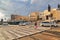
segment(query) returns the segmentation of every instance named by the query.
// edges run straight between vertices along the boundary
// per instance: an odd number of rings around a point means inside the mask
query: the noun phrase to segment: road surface
[[[49,27],[39,27],[38,29],[34,29],[34,27],[29,26],[25,26],[13,25],[15,26],[11,25],[6,26],[2,25],[4,26],[0,26],[0,40],[17,40],[17,39],[25,37],[31,35],[42,32],[43,31],[50,29]]]

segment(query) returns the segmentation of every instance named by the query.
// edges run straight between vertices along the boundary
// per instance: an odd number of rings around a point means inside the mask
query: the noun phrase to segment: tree
[[[3,19],[1,19],[1,24],[3,24]]]

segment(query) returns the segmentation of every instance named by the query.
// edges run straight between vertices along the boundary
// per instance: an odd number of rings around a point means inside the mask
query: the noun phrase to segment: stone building
[[[38,14],[40,13],[36,12],[33,12],[29,15],[30,21],[37,21],[38,19]]]
[[[48,10],[45,10],[43,13],[44,17],[43,18],[44,21],[51,21],[52,20],[51,11],[51,7],[52,6],[48,5]]]
[[[32,12],[29,16],[30,21],[42,21],[44,16],[43,13],[44,12]]]
[[[11,20],[14,21],[21,21],[19,20],[29,21],[29,17],[25,16],[17,15],[12,14],[14,15],[11,15]]]
[[[51,12],[53,16],[53,19],[57,21],[60,20],[60,8],[59,6],[56,10],[52,10]]]
[[[47,21],[53,21],[57,20],[55,21],[60,20],[60,9],[59,4],[57,10],[56,8],[52,9],[51,8],[49,12],[49,7],[47,11],[46,9],[43,13],[44,15],[44,20]]]
[[[23,17],[19,15],[13,15],[15,14],[11,15],[11,20],[16,20],[14,21],[18,20],[16,21],[23,20]]]

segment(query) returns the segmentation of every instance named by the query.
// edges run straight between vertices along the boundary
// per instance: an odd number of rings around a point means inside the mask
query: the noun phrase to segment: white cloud
[[[29,0],[22,0],[20,1],[24,1],[24,2]]]
[[[31,4],[34,3],[34,0],[31,0]]]
[[[31,4],[37,2],[39,0],[31,0]]]
[[[17,1],[21,1],[25,2],[29,0],[15,0]]]
[[[9,17],[5,17],[7,16],[2,12],[0,12],[0,22],[2,18],[4,21],[7,21]],[[6,19],[5,20],[5,18],[6,18]]]
[[[57,3],[60,3],[60,0],[58,1],[58,0],[47,0],[45,1],[45,0],[0,0],[0,1],[3,1],[1,2],[2,4],[0,5],[1,6],[0,11],[1,9],[3,10],[3,9],[7,9],[3,11],[7,11],[4,14],[8,14],[8,15],[13,13],[21,13],[22,15],[26,15],[24,13],[29,13],[31,11],[43,10],[46,9],[48,4],[51,4],[51,6],[53,7],[53,6],[56,7],[55,5],[57,5]],[[31,3],[32,5],[29,4]],[[2,9],[2,7],[4,8]],[[26,10],[25,8],[27,8]],[[25,4],[26,1],[26,4]],[[29,3],[27,4],[27,3]],[[26,6],[26,5],[28,5]],[[21,2],[21,3],[20,2]],[[30,6],[30,7],[29,7]],[[24,7],[25,7],[25,8]],[[16,12],[15,12],[16,11]]]
[[[10,0],[1,0],[1,3],[7,5],[11,4],[10,3]]]
[[[5,17],[5,13],[4,15],[1,11],[0,14],[0,19],[4,18]]]

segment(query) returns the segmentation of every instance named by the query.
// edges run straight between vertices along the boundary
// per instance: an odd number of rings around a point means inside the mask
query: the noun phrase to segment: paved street
[[[38,29],[34,29],[34,27],[28,26],[20,26],[16,25],[12,26],[13,25],[9,25],[7,26],[0,26],[0,40],[14,40],[12,39],[18,40],[19,38],[23,38],[28,36],[31,35],[42,32],[43,31],[50,29],[49,27],[39,27]]]
[[[60,40],[60,27],[56,27],[58,28],[52,28],[54,29],[47,30],[41,33],[33,34],[35,35],[25,37],[20,39],[16,39],[19,40]]]

